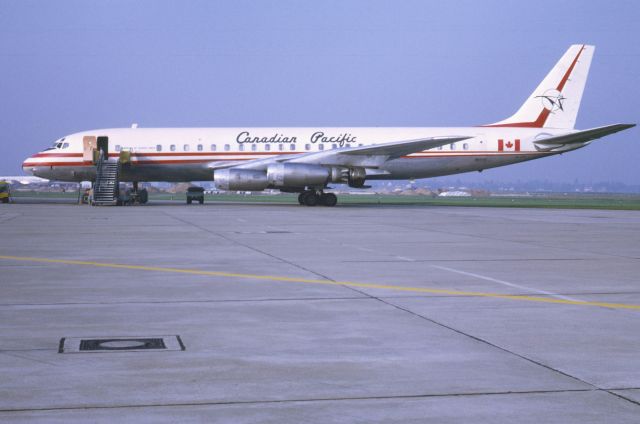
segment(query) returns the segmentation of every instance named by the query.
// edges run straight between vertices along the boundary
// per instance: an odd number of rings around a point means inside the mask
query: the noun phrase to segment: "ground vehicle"
[[[186,198],[187,204],[191,204],[193,201],[197,201],[201,204],[205,203],[204,202],[204,188],[202,187],[192,186],[187,189]]]
[[[3,203],[9,203],[10,199],[10,187],[8,182],[4,181],[0,181],[0,202]]]

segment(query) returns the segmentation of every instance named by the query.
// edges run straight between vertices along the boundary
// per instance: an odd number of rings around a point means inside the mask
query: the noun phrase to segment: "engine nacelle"
[[[365,182],[366,176],[366,170],[363,168],[350,168],[348,176],[348,185],[351,187],[358,188],[363,187]]]
[[[342,183],[346,183],[350,186],[355,188],[359,188],[363,187],[365,182],[366,176],[366,170],[363,168],[352,168],[334,167],[330,167],[330,182]]]
[[[269,166],[267,170],[267,180],[269,185],[275,187],[324,187],[329,180],[330,176],[330,169],[317,165],[290,163],[276,163]]]
[[[265,172],[261,171],[238,169],[222,169],[214,171],[214,182],[217,188],[224,190],[235,190],[258,191],[264,190],[268,185],[267,176]]]

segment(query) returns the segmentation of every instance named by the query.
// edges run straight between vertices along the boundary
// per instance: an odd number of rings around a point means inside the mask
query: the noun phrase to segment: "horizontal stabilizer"
[[[634,127],[636,124],[614,124],[610,125],[586,130],[578,131],[573,133],[557,136],[551,136],[535,140],[534,144],[537,150],[542,151],[564,150],[565,148],[574,149],[579,144],[584,144],[605,136]]]

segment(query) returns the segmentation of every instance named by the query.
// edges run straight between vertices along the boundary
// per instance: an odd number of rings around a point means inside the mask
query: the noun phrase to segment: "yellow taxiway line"
[[[87,266],[116,269],[123,269],[182,274],[223,277],[232,278],[313,284],[317,284],[391,290],[396,291],[422,293],[439,294],[457,296],[494,298],[534,302],[583,306],[590,306],[610,308],[640,310],[640,305],[589,301],[582,301],[535,296],[465,291],[417,287],[370,283],[343,281],[333,281],[292,277],[273,276],[188,269],[119,264],[86,261],[0,255],[1,260],[19,261]]]

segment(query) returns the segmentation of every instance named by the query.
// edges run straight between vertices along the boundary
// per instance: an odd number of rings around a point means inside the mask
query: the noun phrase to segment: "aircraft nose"
[[[29,157],[23,161],[22,166],[23,171],[29,173],[33,174],[33,156],[31,156]]]

